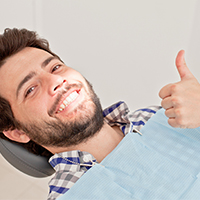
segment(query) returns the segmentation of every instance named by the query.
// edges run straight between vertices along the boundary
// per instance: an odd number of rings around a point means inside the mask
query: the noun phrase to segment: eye
[[[61,66],[59,63],[58,65],[54,66],[52,70],[52,73],[59,69]]]
[[[33,86],[27,90],[25,94],[25,99],[35,88],[35,86]]]

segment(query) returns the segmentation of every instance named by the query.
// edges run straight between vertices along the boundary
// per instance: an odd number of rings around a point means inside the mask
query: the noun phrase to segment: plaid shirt
[[[55,175],[49,183],[50,190],[48,200],[52,200],[57,198],[61,195],[68,191],[81,176],[97,162],[95,158],[91,154],[77,150],[74,151],[64,152],[55,155],[51,157],[49,161],[52,166],[56,171]],[[155,106],[137,110],[131,113],[127,106],[124,102],[121,101],[109,107],[103,111],[104,119],[110,126],[118,125],[122,131],[125,135],[130,132],[136,132],[140,130],[145,124],[161,107]]]

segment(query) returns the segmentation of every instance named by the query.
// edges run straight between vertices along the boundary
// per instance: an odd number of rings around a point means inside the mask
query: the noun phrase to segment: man
[[[130,113],[125,103],[121,102],[115,104],[102,112],[100,103],[90,84],[80,73],[65,65],[59,57],[50,50],[47,41],[39,38],[36,33],[26,30],[11,29],[6,29],[0,38],[0,73],[1,77],[0,84],[0,131],[4,133],[0,136],[19,143],[23,143],[27,148],[37,154],[53,154],[50,160],[51,165],[55,168],[56,172],[55,176],[50,183],[50,190],[49,199],[54,199],[67,192],[82,175],[96,163],[101,163],[119,144],[127,133],[132,132],[138,132],[144,125],[161,107],[151,107]],[[191,73],[184,62],[184,51],[180,51],[177,57],[176,63],[181,79],[179,83],[171,84],[164,87],[160,92],[160,96],[162,99],[162,107],[166,109],[165,113],[171,126],[185,128],[195,128],[200,126],[199,104],[200,100],[200,86],[198,82]]]

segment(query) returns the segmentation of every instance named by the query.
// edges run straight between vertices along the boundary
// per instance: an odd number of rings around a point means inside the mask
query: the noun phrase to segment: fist
[[[165,115],[169,118],[168,122],[172,127],[181,128],[196,128],[200,126],[200,85],[196,78],[194,76],[190,71],[185,62],[184,55],[185,52],[182,49],[178,54],[176,58],[176,65],[178,72],[180,76],[180,81],[176,83],[166,85],[160,90],[159,95],[161,97],[162,101],[161,100],[161,105],[166,111],[165,110]]]

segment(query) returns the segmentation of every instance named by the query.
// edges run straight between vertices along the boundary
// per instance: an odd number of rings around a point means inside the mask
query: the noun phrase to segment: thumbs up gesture
[[[178,72],[180,76],[180,81],[176,83],[166,85],[160,90],[159,95],[162,99],[161,105],[166,111],[165,110],[165,115],[169,118],[168,122],[171,126],[179,128],[196,128],[200,126],[200,85],[196,78],[194,76],[190,71],[185,62],[184,55],[185,53],[182,49],[178,54],[176,58],[176,65]]]

